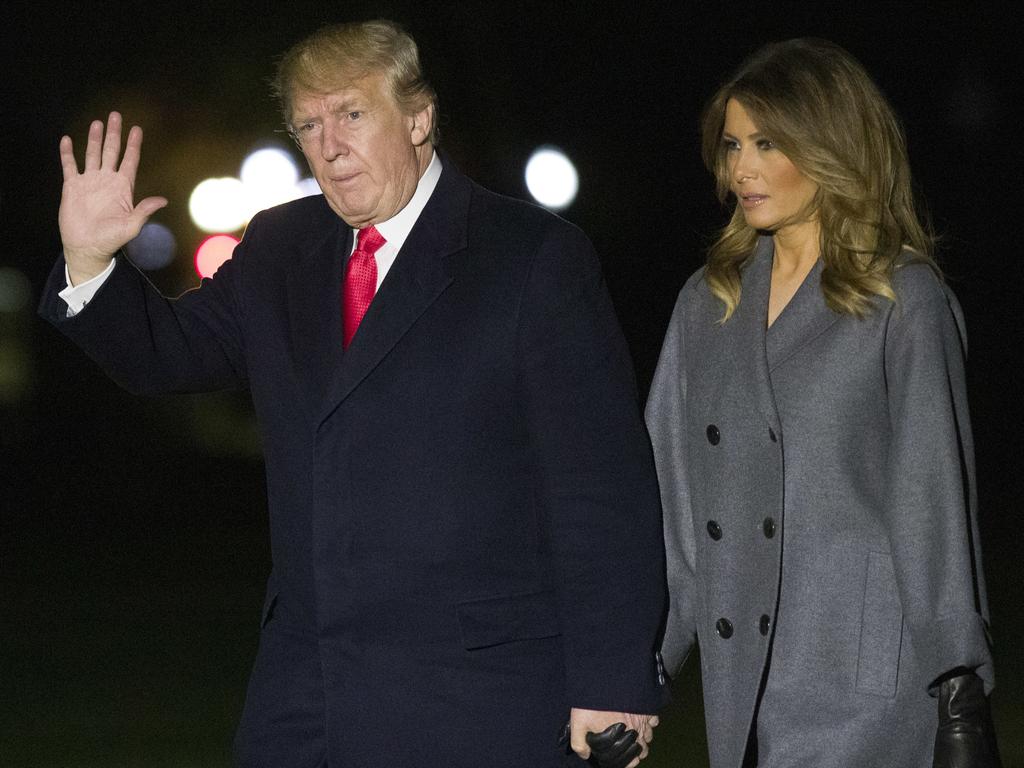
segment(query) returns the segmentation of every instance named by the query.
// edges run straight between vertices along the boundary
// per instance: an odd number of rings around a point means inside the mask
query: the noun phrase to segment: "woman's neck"
[[[774,256],[773,271],[788,275],[807,274],[820,256],[820,228],[816,220],[792,225],[777,230],[773,235],[774,247]]]

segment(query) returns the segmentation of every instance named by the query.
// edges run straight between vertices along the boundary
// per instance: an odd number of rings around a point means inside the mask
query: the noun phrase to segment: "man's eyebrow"
[[[361,109],[365,108],[367,100],[362,94],[350,94],[339,99],[336,103],[329,106],[328,111],[334,114],[342,112],[351,111],[355,109]]]
[[[336,114],[341,112],[350,111],[357,107],[364,108],[360,102],[363,97],[358,94],[351,94],[341,97],[336,103],[327,105],[326,112],[332,114]],[[319,110],[313,110],[309,112],[295,110],[294,123],[305,122],[315,118]]]

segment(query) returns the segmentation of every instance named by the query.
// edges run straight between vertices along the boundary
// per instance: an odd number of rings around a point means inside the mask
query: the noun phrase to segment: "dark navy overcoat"
[[[244,386],[251,392],[265,451],[273,562],[257,654],[236,743],[237,762],[245,767],[555,766],[565,758],[555,742],[571,706],[652,713],[661,699],[653,651],[664,603],[663,552],[656,481],[627,351],[591,245],[578,229],[544,210],[485,191],[446,163],[439,182],[346,352],[342,350],[340,288],[353,233],[317,195],[266,211],[254,217],[232,259],[198,288],[175,300],[164,299],[124,257],[89,305],[71,319],[55,293],[65,284],[62,260],[55,268],[40,310],[126,389],[142,393],[189,392]]]

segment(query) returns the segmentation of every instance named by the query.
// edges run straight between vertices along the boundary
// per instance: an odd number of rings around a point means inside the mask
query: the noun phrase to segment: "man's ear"
[[[413,146],[420,146],[428,141],[431,135],[434,117],[434,104],[428,103],[424,108],[412,115],[412,122],[410,135]]]

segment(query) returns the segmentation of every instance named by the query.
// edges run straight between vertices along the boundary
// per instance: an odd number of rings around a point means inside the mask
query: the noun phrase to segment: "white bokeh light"
[[[322,189],[314,178],[306,177],[295,183],[292,193],[293,199],[320,194]]]
[[[295,199],[295,187],[299,180],[299,170],[289,153],[281,148],[268,147],[255,151],[246,157],[240,169],[240,181],[245,186],[247,214],[249,219],[259,211]]]
[[[553,147],[543,147],[534,151],[526,165],[525,178],[528,190],[537,202],[549,209],[560,210],[569,206],[575,199],[579,185],[578,174],[573,164],[561,150]]]
[[[233,177],[207,178],[196,186],[189,199],[189,212],[193,221],[199,229],[208,232],[232,232],[241,229],[252,215],[248,211],[246,190],[241,180]]]
[[[242,163],[238,177],[209,178],[199,183],[194,189],[189,200],[189,212],[193,222],[201,231],[208,233],[221,233],[240,232],[258,211],[322,192],[313,178],[300,178],[300,169],[290,152],[280,147],[264,147],[249,154]]]

